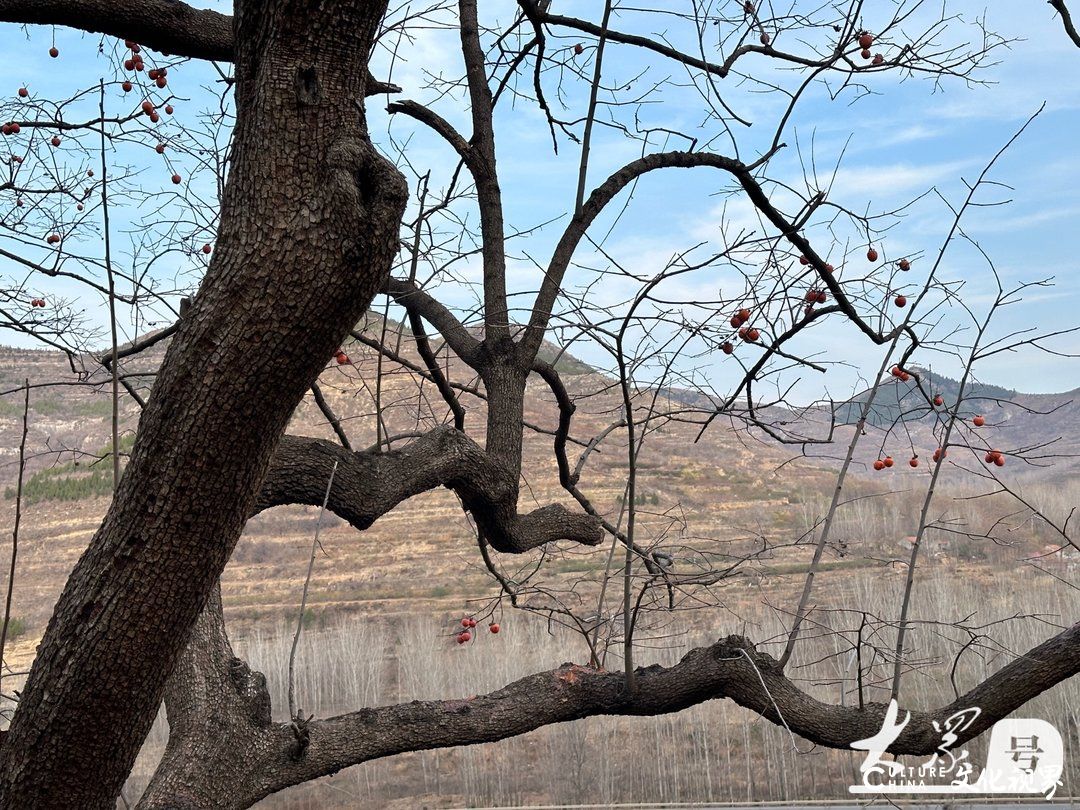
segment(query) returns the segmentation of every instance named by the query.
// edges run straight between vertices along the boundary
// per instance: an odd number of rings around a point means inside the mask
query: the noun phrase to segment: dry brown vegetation
[[[404,755],[351,768],[334,777],[288,790],[257,805],[268,808],[395,808],[639,802],[783,802],[844,797],[857,778],[859,755],[815,747],[728,701],[712,701],[678,714],[652,718],[596,718],[550,727],[500,743]],[[512,680],[564,660],[585,661],[588,652],[580,639],[522,614],[505,615],[499,636],[484,634],[465,648],[452,643],[455,614],[433,606],[412,616],[356,615],[303,635],[297,689],[305,710],[324,717],[362,706],[384,705],[407,700],[462,697],[495,689]],[[917,618],[932,621],[917,628],[914,641],[925,668],[905,684],[904,700],[914,708],[936,706],[953,698],[950,676],[958,633],[936,623],[961,620],[978,607],[972,625],[1026,611],[1025,605],[1040,604],[1045,616],[1014,620],[990,630],[995,642],[968,650],[955,669],[956,685],[962,690],[989,674],[1055,625],[1080,619],[1075,590],[1026,568],[1004,582],[978,566],[946,570],[919,586]],[[791,673],[817,697],[850,704],[858,700],[853,657],[844,645],[853,641],[859,611],[892,612],[902,585],[901,571],[891,568],[838,575],[829,584],[830,604],[854,612],[823,615],[813,639],[800,648]],[[723,610],[696,614],[690,630],[641,649],[642,663],[672,664],[691,646],[707,643],[734,630],[758,638],[784,636],[784,626],[757,586],[732,592]],[[1065,796],[1080,776],[1080,685],[1073,679],[1054,688],[1023,709],[1022,715],[1051,719],[1061,730],[1066,746]],[[266,674],[281,719],[291,632],[281,627],[251,634],[238,641],[237,652]],[[168,735],[163,716],[159,718],[128,785],[127,794],[135,797],[147,781]],[[878,666],[865,680],[888,679],[888,667]],[[881,699],[888,690],[867,688],[866,699]],[[978,741],[968,747],[976,761],[984,754]]]
[[[579,635],[508,608],[479,559],[473,534],[454,495],[444,490],[417,497],[360,534],[335,516],[325,515],[301,648],[298,690],[304,709],[320,716],[418,698],[469,696],[567,660],[585,662],[589,654]],[[813,748],[743,709],[719,700],[673,716],[647,719],[601,718],[546,729],[495,745],[406,755],[365,765],[264,801],[267,807],[394,807],[515,804],[528,802],[749,801],[842,797],[852,779],[853,755]],[[724,557],[759,551],[729,579],[710,589],[711,609],[653,612],[639,634],[641,663],[673,663],[685,649],[733,632],[782,644],[809,556],[804,544],[828,505],[831,481],[827,461],[785,464],[791,454],[733,429],[714,429],[694,444],[695,426],[669,422],[649,437],[639,470],[639,515],[643,537]],[[915,653],[920,672],[909,676],[903,697],[914,706],[931,706],[953,696],[951,674],[957,649],[976,636],[955,667],[955,684],[961,691],[1058,627],[1077,621],[1076,563],[1055,548],[1045,528],[1034,522],[991,526],[1004,501],[970,497],[981,490],[971,478],[956,478],[940,502],[950,530],[930,530],[924,576],[916,589]],[[819,697],[851,704],[859,699],[851,649],[863,613],[890,622],[903,586],[907,545],[921,496],[919,474],[902,470],[887,478],[866,473],[849,482],[819,581],[807,638],[789,670]],[[225,608],[239,653],[268,675],[278,714],[283,713],[288,648],[317,509],[292,507],[270,510],[251,520],[222,579]],[[64,579],[101,519],[107,500],[32,503],[26,511],[13,614],[26,625],[9,656],[16,670],[25,670]],[[30,472],[77,459],[105,442],[106,422],[92,388],[67,387],[35,393],[31,427],[35,453]],[[354,345],[349,352],[359,367],[332,367],[323,375],[323,390],[357,442],[375,439],[373,393],[359,383],[373,358]],[[565,598],[594,602],[607,556],[607,548],[569,547],[544,551],[547,581]],[[1056,723],[1066,738],[1067,762],[1079,763],[1080,686],[1070,681],[1045,694],[1025,711]],[[591,460],[590,492],[601,507],[616,515],[625,479],[625,457],[615,439]],[[527,432],[526,496],[540,503],[560,499],[548,434]],[[389,434],[417,419],[415,378],[390,374],[380,393]],[[1029,476],[1024,494],[1059,520],[1080,499],[1080,481],[1050,484]],[[575,424],[583,436],[599,433],[618,411],[613,392],[582,398]],[[59,357],[14,351],[6,357],[5,383],[19,375],[59,375]],[[465,613],[496,617],[505,629],[462,648],[452,642],[454,623]],[[137,797],[162,750],[168,730],[160,717],[127,787]],[[291,433],[330,436],[321,415],[309,400],[297,411]],[[863,698],[882,699],[890,665],[864,661]],[[526,419],[541,428],[553,426],[553,405],[539,386],[528,400]],[[588,374],[570,378],[582,392],[603,388]],[[19,416],[3,411],[2,430],[9,434]],[[612,670],[622,665],[614,647],[604,664]],[[510,565],[535,566],[536,554]]]

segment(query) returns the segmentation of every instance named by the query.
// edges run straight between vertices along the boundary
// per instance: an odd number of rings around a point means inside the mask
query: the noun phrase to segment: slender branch
[[[467,364],[473,365],[480,343],[451,312],[447,307],[411,281],[390,277],[385,284],[385,292],[409,312],[415,312],[433,325],[454,352]]]
[[[19,532],[21,523],[23,488],[25,468],[25,451],[28,432],[28,420],[30,392],[30,387],[28,377],[24,382],[24,403],[21,440],[20,440],[14,523],[12,534],[12,549],[8,577],[3,624],[0,630],[0,680],[3,676],[3,656],[11,614],[11,609],[18,551]]]
[[[101,192],[103,225],[104,262],[107,276],[111,347],[109,369],[111,373],[111,422],[113,487],[114,493],[119,486],[120,474],[119,413],[119,373],[118,350],[118,329],[116,311],[115,279],[112,267],[108,188],[108,165],[106,159],[106,135],[103,127],[100,133]],[[99,83],[99,107],[102,120],[105,115],[105,93],[103,79]]]
[[[929,516],[939,478],[945,462],[945,457],[956,422],[959,409],[964,400],[983,338],[1002,300],[1000,294],[987,313],[975,336],[957,388],[957,406],[951,411],[940,440],[942,453],[935,461],[930,481],[923,499],[915,536],[909,557],[896,639],[894,668],[891,686],[891,697],[898,698],[904,662],[904,644],[908,628],[908,618],[913,590],[916,565],[926,531],[930,524]]]
[[[582,140],[575,205],[575,214],[580,214],[583,203],[586,186],[591,143],[601,77],[604,51],[607,40],[607,33],[612,7],[612,0],[606,0],[601,25],[601,32],[596,53],[593,78],[590,87],[590,94]]]
[[[386,107],[387,112],[404,114],[426,125],[443,138],[455,151],[474,175],[483,169],[471,144],[445,119],[433,110],[412,100],[404,99],[393,102]]]
[[[538,17],[546,25],[568,27],[598,37],[603,37],[619,43],[641,47],[682,63],[705,71],[723,78],[726,73],[722,66],[697,58],[657,41],[644,36],[624,33],[581,19],[541,12]]]
[[[785,667],[793,652],[804,619],[807,613],[815,576],[819,569],[822,556],[830,538],[833,524],[839,507],[844,485],[860,439],[864,434],[865,426],[880,388],[882,379],[895,347],[895,340],[884,356],[874,383],[867,393],[849,443],[840,471],[838,472],[832,498],[811,560],[793,622],[784,651],[779,661],[781,668]]]
[[[319,544],[319,535],[334,479],[339,463],[335,460],[332,467],[321,506],[318,515],[313,538],[307,571],[304,583],[295,632],[290,651],[288,670],[288,694],[289,716],[295,720],[300,716],[295,703],[295,660],[296,652],[302,630],[309,588],[316,555]]]
[[[312,394],[317,406],[337,436],[342,446],[348,450],[353,450],[347,435],[344,430],[340,420],[323,394],[321,388],[318,383],[314,383],[311,388]]]
[[[424,362],[430,377],[434,382],[441,396],[454,415],[454,428],[460,431],[464,430],[465,416],[465,411],[442,369],[432,349],[421,319],[413,310],[407,312],[417,350]]]

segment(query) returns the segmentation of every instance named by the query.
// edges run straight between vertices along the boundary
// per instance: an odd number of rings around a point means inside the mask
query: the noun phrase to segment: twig
[[[304,584],[296,629],[290,652],[288,672],[288,698],[290,718],[295,719],[299,717],[295,704],[295,683],[294,672],[296,652],[303,625],[303,621],[307,598],[317,549],[319,545],[319,534],[338,464],[335,459],[319,512],[314,534],[306,577]]]
[[[27,377],[24,381],[24,402],[23,427],[19,451],[19,460],[14,524],[12,537],[13,541],[9,572],[3,625],[0,629],[0,680],[4,674],[2,664],[11,612],[18,547],[18,541],[21,519],[23,486],[25,466],[25,450],[28,431],[29,388],[29,381]]]
[[[111,413],[113,485],[114,493],[118,486],[120,477],[119,416],[119,378],[118,355],[118,336],[116,310],[115,282],[111,259],[111,254],[107,178],[106,143],[105,127],[100,130],[101,145],[100,152],[102,177],[101,182],[101,190],[103,221],[104,260],[108,283],[108,300],[110,319],[111,352],[110,359],[112,408]],[[102,121],[105,117],[105,96],[103,78],[99,83],[99,107]]]
[[[379,352],[376,356],[377,365],[376,370],[375,406],[376,438],[376,452],[382,452],[383,438],[386,435],[382,403],[383,383],[383,353]],[[390,301],[391,297],[387,296],[382,319],[380,339],[380,344],[385,345],[386,341]]]
[[[604,606],[607,588],[611,577],[611,570],[615,551],[620,541],[617,535],[612,534],[612,543],[607,558],[601,582],[601,587],[597,607],[597,621],[593,631],[592,641],[589,645],[593,651],[593,665],[598,667],[603,665],[603,661],[596,657],[595,650],[597,646],[600,630],[604,622]],[[624,485],[622,500],[616,526],[621,525],[627,502],[627,494],[628,486]],[[608,646],[605,642],[605,659]]]
[[[597,99],[601,76],[603,57],[612,5],[611,0],[606,0],[597,49],[593,79],[591,83],[589,105],[584,128],[575,206],[575,216],[580,215],[583,207],[590,152],[591,138],[597,104]]]

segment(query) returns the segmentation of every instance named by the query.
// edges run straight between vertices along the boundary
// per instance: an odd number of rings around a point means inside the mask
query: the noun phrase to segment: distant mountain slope
[[[916,416],[932,417],[922,392],[914,381],[903,383],[891,375],[880,385],[867,421],[872,425],[881,427],[894,422],[901,416],[908,418]],[[965,418],[989,412],[1001,401],[1013,401],[1020,395],[1015,391],[999,386],[978,381],[969,381],[964,402],[958,414]],[[957,402],[960,390],[959,381],[936,374],[929,370],[917,367],[912,369],[922,381],[922,389],[932,396],[941,395],[947,404]],[[867,389],[838,407],[837,415],[838,421],[844,424],[855,424],[870,393]]]
[[[537,359],[553,365],[563,376],[574,376],[595,373],[595,369],[571,354],[567,349],[545,339],[539,350]],[[357,326],[358,330],[376,336],[382,334],[384,318],[376,313],[368,312]],[[385,319],[386,328],[389,333],[411,335],[409,327],[393,319]],[[483,339],[483,328],[474,326],[467,329],[478,339]],[[443,344],[435,330],[429,330],[434,334],[429,334],[433,346],[437,347]],[[515,334],[519,333],[525,326],[516,325],[512,327]]]
[[[981,381],[969,382],[963,401],[957,411],[961,423],[950,440],[953,445],[969,445],[976,448],[992,446],[1008,453],[1023,451],[1030,463],[1013,465],[1012,471],[1026,474],[1064,476],[1080,468],[1080,389],[1055,394],[1028,394]],[[925,391],[931,396],[942,395],[944,406],[931,409],[913,381],[905,383],[890,376],[880,386],[869,415],[868,426],[885,430],[903,418],[901,443],[909,441],[920,453],[937,446],[943,421],[958,400],[960,390],[959,381],[916,367]],[[837,407],[837,423],[854,426],[870,392],[865,391]],[[978,415],[984,416],[985,425],[977,429],[971,420]]]
[[[710,554],[733,554],[748,545],[801,535],[834,484],[833,471],[853,428],[841,425],[831,445],[780,445],[729,420],[717,419],[705,434],[682,412],[679,419],[661,420],[649,435],[639,460],[637,485],[638,527],[648,537],[669,536],[677,543],[702,540]],[[105,510],[110,481],[103,449],[108,442],[110,405],[106,374],[89,381],[74,376],[60,353],[0,348],[0,387],[12,393],[0,398],[0,497],[14,484],[22,422],[22,382],[27,377],[40,387],[32,389],[26,507],[20,538],[20,570],[14,615],[26,620],[30,639],[44,627],[57,592]],[[316,587],[319,610],[405,611],[428,599],[457,604],[490,588],[490,581],[471,555],[476,539],[454,495],[439,489],[416,497],[360,535],[338,520],[320,537],[335,562]],[[232,616],[275,621],[292,610],[309,546],[313,510],[298,507],[273,510],[252,520],[225,576],[224,589]],[[986,385],[977,393],[1002,402],[972,403],[987,415],[987,428],[960,430],[954,440],[983,439],[1006,451],[1060,438],[1045,454],[1052,467],[1038,468],[1013,459],[1004,470],[1006,480],[1025,485],[1045,477],[1052,491],[1069,492],[1059,482],[1080,470],[1072,454],[1080,455],[1080,392],[1029,396]],[[621,394],[601,375],[568,373],[564,382],[577,407],[572,426],[572,462],[595,436],[606,438],[588,457],[581,484],[594,504],[614,521],[619,517],[626,478],[625,432],[608,429],[622,417]],[[373,351],[350,340],[344,345],[355,365],[328,362],[319,385],[358,448],[370,446],[377,437],[373,405],[376,358]],[[882,450],[902,461],[913,451],[927,458],[937,444],[930,419],[919,420],[885,439],[873,429],[861,443],[848,492],[891,489],[914,496],[927,477],[929,464],[914,470],[903,464],[881,476],[869,464]],[[550,432],[559,422],[553,399],[541,379],[531,379],[524,418],[541,430],[526,430],[523,498],[533,505],[570,500],[560,487]],[[385,418],[384,434],[407,436],[433,422],[418,419],[419,404],[439,410],[441,400],[428,383],[420,394],[415,376],[386,361],[380,394]],[[803,412],[773,407],[763,414],[792,434],[828,435],[827,415],[819,408]],[[887,547],[909,533],[914,508],[897,503],[885,529],[878,527],[866,541]],[[333,437],[323,415],[309,398],[298,409],[288,430],[299,435]],[[573,549],[557,561],[556,574],[572,578],[604,567],[604,559]],[[123,367],[147,385],[165,350],[166,340]],[[674,390],[661,397],[661,406],[710,408],[709,398],[698,392]],[[768,564],[777,572],[803,563],[799,546],[785,550],[782,543]],[[470,431],[481,433],[486,403],[464,394]],[[129,447],[139,409],[125,397],[121,417],[122,441]],[[909,389],[889,381],[881,403],[915,404]],[[470,384],[474,371],[453,360],[446,368],[451,381]],[[956,382],[934,377],[930,387],[954,399]],[[11,526],[14,498],[0,498],[0,516]],[[423,363],[406,337],[399,350],[411,364]],[[955,452],[948,461],[980,465],[971,453]],[[383,323],[372,319],[364,328],[381,333]],[[1022,541],[1032,544],[1048,542],[1032,533]],[[551,344],[545,356],[554,359],[559,350]],[[564,353],[557,363],[579,363]],[[789,462],[804,451],[810,461]]]

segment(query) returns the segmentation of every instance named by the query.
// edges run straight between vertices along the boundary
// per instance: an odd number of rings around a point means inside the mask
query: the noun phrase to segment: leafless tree
[[[115,801],[163,699],[170,719],[169,745],[141,807],[246,807],[271,793],[367,760],[415,750],[485,742],[596,714],[656,715],[725,697],[817,744],[842,748],[879,730],[886,705],[861,696],[857,706],[823,704],[784,669],[803,631],[815,621],[812,585],[851,461],[872,413],[874,393],[863,400],[830,511],[816,536],[790,539],[815,551],[779,660],[738,634],[691,651],[673,667],[635,668],[634,650],[651,616],[715,602],[715,592],[762,553],[741,548],[722,555],[681,533],[674,509],[643,520],[637,471],[651,436],[670,423],[711,430],[724,419],[749,435],[802,449],[834,443],[840,408],[819,402],[799,417],[785,393],[794,375],[828,371],[805,338],[825,321],[839,321],[883,354],[873,393],[891,366],[919,405],[885,428],[885,437],[932,413],[941,443],[917,536],[931,526],[930,505],[947,450],[968,446],[994,467],[998,458],[1038,459],[1039,447],[989,448],[959,428],[966,389],[943,411],[914,368],[942,306],[964,307],[956,288],[936,273],[971,199],[953,204],[954,226],[943,244],[926,249],[918,282],[905,280],[916,257],[885,257],[887,231],[899,212],[857,213],[809,169],[800,190],[770,171],[791,137],[790,120],[809,89],[847,100],[867,92],[876,74],[975,83],[1006,41],[920,0],[887,4],[869,30],[859,1],[773,14],[768,3],[718,2],[624,12],[608,1],[599,22],[556,14],[550,3],[521,0],[501,22],[471,0],[391,8],[378,0],[237,0],[233,18],[171,0],[0,0],[0,19],[10,23],[72,26],[97,35],[118,54],[115,92],[129,92],[121,76],[161,63],[130,114],[71,122],[81,95],[60,103],[37,100],[9,117],[31,149],[3,191],[43,203],[4,223],[12,240],[56,234],[45,260],[5,252],[35,280],[66,275],[108,301],[167,314],[173,322],[89,361],[123,385],[141,408],[137,438],[106,518],[68,580],[0,748],[0,803],[7,807],[108,807]],[[248,518],[282,504],[322,505],[361,530],[414,496],[441,486],[457,493],[502,598],[579,630],[592,665],[562,666],[473,698],[365,708],[336,717],[273,722],[264,678],[232,654],[216,583]],[[142,232],[127,271],[93,242],[76,255],[59,226],[73,201],[82,215],[95,187],[77,152],[57,163],[49,152],[83,136],[102,157],[108,141],[179,148],[219,180],[220,202],[203,199],[173,171],[183,211]],[[518,238],[541,226],[511,224],[496,155],[497,104],[540,109],[554,149],[579,149],[578,181],[544,259],[533,258],[539,283],[517,290],[507,272]],[[607,254],[603,236],[648,181],[672,168],[713,172],[717,193],[748,206],[758,227],[724,229],[714,243],[686,247],[648,276]],[[932,753],[940,742],[935,723],[972,704],[983,709],[957,745],[1080,669],[1080,624],[1054,634],[943,707],[913,713],[893,753]],[[407,54],[416,32],[436,27],[459,35],[462,76],[429,76],[430,103],[393,99],[387,112],[437,136],[457,167],[437,185],[392,123],[382,155],[371,137],[365,99],[400,90],[370,73]],[[610,354],[620,407],[597,437],[574,435],[576,408],[546,338],[565,346],[588,341]],[[349,365],[341,346],[350,334],[380,357],[374,378],[362,378],[375,412],[375,443],[360,451],[318,385],[328,361]],[[171,101],[171,69],[183,59],[212,60],[221,70],[221,111],[165,143],[154,127]],[[64,351],[85,375],[90,337],[72,305],[26,308],[30,286],[5,281],[7,324]],[[523,433],[547,431],[568,501],[522,509]],[[544,578],[547,549],[607,542],[607,566],[595,589],[578,592]],[[896,617],[861,617],[855,648],[888,657],[894,695],[906,670],[907,607]],[[622,506],[613,510],[591,498],[585,472],[603,444],[625,449],[627,479]],[[708,137],[654,123],[642,113],[676,83],[694,93]],[[207,265],[189,302],[147,270],[170,250]],[[402,434],[386,416],[397,404],[385,383],[391,366],[405,368],[422,389],[412,426]],[[731,101],[734,84],[782,100],[763,138]],[[99,181],[102,210],[127,196],[144,206],[159,197],[122,168]],[[637,155],[596,182],[598,128],[624,133]],[[338,441],[287,435],[287,422],[309,391]],[[117,365],[168,338],[168,351],[147,395]],[[523,415],[530,377],[550,392],[559,418],[555,429],[529,423]],[[665,79],[628,82],[604,61],[619,50],[663,66]],[[970,345],[964,367],[1007,347],[1045,348],[1052,335],[1019,335]],[[378,294],[404,314],[407,333],[382,320],[377,335],[356,328]],[[729,278],[711,300],[686,300],[673,281],[712,272]],[[740,364],[734,383],[716,391],[694,367],[722,354]],[[456,274],[470,260],[481,265],[471,312]],[[466,133],[445,112],[461,99],[469,106]],[[507,575],[504,559],[531,553],[524,573]],[[668,391],[699,388],[693,403],[672,406]],[[607,282],[630,293],[619,303],[596,294]],[[622,672],[599,666],[612,650]],[[995,308],[1019,293],[1002,290]],[[907,570],[917,571],[917,540]]]

